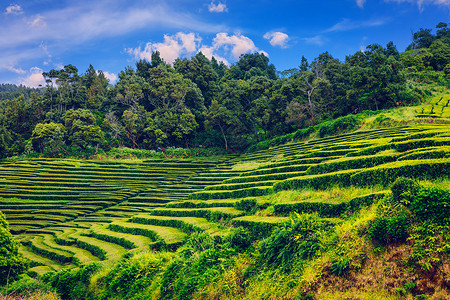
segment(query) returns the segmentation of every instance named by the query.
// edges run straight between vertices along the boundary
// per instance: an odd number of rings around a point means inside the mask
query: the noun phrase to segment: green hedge
[[[246,177],[244,176],[240,177],[236,177],[224,180],[223,182],[224,184],[235,183],[253,182],[262,181],[277,181],[299,176],[306,175],[306,171],[303,171],[299,172],[281,173],[264,175],[254,176],[250,176]]]
[[[187,234],[190,234],[194,232],[203,231],[203,229],[192,224],[182,221],[184,220],[170,219],[157,219],[147,218],[137,217],[133,217],[130,222],[149,225],[162,226],[178,228],[179,229]]]
[[[236,183],[228,184],[226,183],[218,185],[210,186],[205,187],[204,190],[211,191],[212,191],[235,190],[261,186],[272,186],[274,182],[275,181],[258,181],[254,182]]]
[[[426,139],[414,140],[410,140],[403,142],[394,143],[393,146],[396,150],[400,152],[404,152],[410,150],[420,148],[439,146],[446,146],[450,145],[450,139],[448,138],[436,138],[434,139]]]
[[[23,242],[24,245],[30,247],[32,251],[38,254],[46,257],[50,259],[55,260],[61,263],[66,264],[74,263],[75,264],[79,264],[79,262],[77,258],[76,258],[72,255],[67,255],[59,253],[54,252],[40,247],[36,245],[30,241],[26,241],[28,242]]]
[[[306,158],[292,159],[270,164],[265,166],[264,168],[274,168],[286,166],[304,164],[316,164],[329,159],[331,158],[327,157],[318,157],[316,158]]]
[[[437,148],[433,148],[417,149],[406,153],[397,159],[400,160],[411,160],[432,159],[437,159],[450,157],[450,147],[441,147]]]
[[[403,161],[399,161],[382,165],[361,171],[351,176],[351,184],[356,185],[363,186],[381,184],[386,186],[393,182],[398,177],[402,176],[412,178],[425,178],[434,179],[450,175],[450,159],[431,159],[429,160],[418,160],[414,161],[410,160]]]
[[[273,168],[269,168],[265,167],[264,169],[260,169],[253,171],[243,173],[239,176],[246,176],[263,175],[277,173],[283,173],[299,171],[305,171],[312,165],[308,164],[300,164],[298,165],[294,165],[279,167]]]
[[[285,204],[274,204],[274,213],[278,215],[288,215],[293,211],[301,213],[310,213],[317,212],[320,216],[325,217],[337,217],[345,213],[350,213],[354,212],[358,210],[363,206],[367,206],[372,204],[376,200],[381,198],[385,196],[387,192],[381,192],[379,193],[371,194],[358,197],[354,198],[347,202],[343,202],[338,204],[334,204],[319,202],[301,202]]]
[[[108,229],[118,232],[127,233],[135,235],[140,235],[145,236],[151,238],[154,242],[148,246],[155,250],[169,250],[173,251],[183,244],[183,241],[168,244],[162,239],[159,236],[155,231],[148,229],[133,227],[126,227],[121,225],[115,224],[109,224]]]
[[[157,210],[157,209],[147,212],[152,215],[159,216],[185,217],[193,217],[204,218],[210,221],[217,221],[221,219],[225,219],[241,215],[236,211],[228,210],[225,208],[224,210],[210,209],[212,210],[204,209],[197,209],[175,210]]]
[[[346,154],[345,156],[349,157],[356,156],[363,156],[374,155],[382,151],[388,150],[393,148],[393,145],[391,144],[381,144],[383,145],[379,145],[368,147],[356,152]]]
[[[334,185],[346,186],[350,186],[350,177],[361,170],[345,170],[327,174],[313,175],[304,176],[289,179],[276,183],[273,188],[277,192],[284,190],[300,189],[305,188],[326,189]]]
[[[133,249],[138,247],[132,242],[122,237],[118,237],[110,235],[93,232],[90,232],[92,233],[85,235],[91,237],[108,242],[120,245],[121,246],[128,249]]]
[[[106,255],[106,251],[97,246],[93,245],[81,240],[77,239],[76,242],[77,246],[90,252],[95,256],[96,256],[102,260],[106,260],[107,259]]]
[[[273,191],[272,187],[252,187],[254,188],[240,189],[232,191],[208,192],[200,192],[194,193],[189,195],[189,199],[194,200],[199,200],[220,199],[241,198],[267,195],[272,193]]]
[[[250,233],[252,239],[258,239],[266,237],[270,234],[275,227],[284,222],[288,220],[288,218],[272,217],[263,217],[250,216],[246,217],[243,217],[232,219],[232,223],[234,227],[238,227],[243,226],[241,227],[247,228]],[[273,219],[272,223],[267,221]]]
[[[316,165],[312,166],[305,172],[309,175],[321,174],[334,172],[342,170],[353,169],[360,169],[373,167],[378,165],[383,164],[390,162],[396,161],[398,157],[397,155],[379,155],[375,156],[370,156],[354,158],[353,159],[349,158],[333,161],[331,161]]]

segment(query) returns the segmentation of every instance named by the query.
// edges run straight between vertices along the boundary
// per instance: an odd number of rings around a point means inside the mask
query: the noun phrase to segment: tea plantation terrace
[[[118,259],[129,251],[140,251],[144,248],[176,250],[190,233],[202,231],[219,236],[227,232],[229,226],[245,226],[254,236],[266,236],[274,226],[286,220],[290,212],[316,212],[328,222],[340,222],[341,215],[373,202],[387,193],[388,187],[398,176],[411,176],[419,178],[436,178],[448,176],[450,171],[450,126],[445,124],[423,124],[410,126],[362,131],[336,136],[293,142],[268,149],[245,154],[212,159],[127,161],[89,161],[50,159],[38,159],[23,161],[4,161],[0,163],[0,209],[5,213],[13,231],[21,244],[21,252],[33,262],[33,270],[38,273],[79,266],[92,261],[105,261]],[[311,198],[273,205],[273,213],[259,216],[255,208],[264,209],[270,196],[285,190],[300,189],[327,189],[334,185],[343,186],[381,186],[385,188],[350,198]]]

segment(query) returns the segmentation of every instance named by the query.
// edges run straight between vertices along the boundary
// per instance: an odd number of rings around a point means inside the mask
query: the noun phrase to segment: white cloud
[[[356,0],[357,5],[361,8],[363,8],[366,1],[367,0]]]
[[[23,13],[23,11],[21,7],[18,5],[16,4],[12,4],[6,8],[6,14],[11,14],[18,15]]]
[[[26,71],[20,68],[17,68],[13,66],[5,66],[7,67],[3,67],[5,68],[12,72],[16,73],[17,74],[25,74],[26,72]]]
[[[106,71],[104,72],[103,73],[107,79],[108,79],[111,84],[115,82],[117,79],[118,78],[116,74],[107,72]]]
[[[322,46],[325,42],[325,40],[323,36],[322,35],[318,35],[313,37],[307,38],[303,38],[302,41],[303,39],[306,43],[315,45]]]
[[[43,70],[37,67],[32,67],[29,72],[31,74],[25,78],[19,83],[29,87],[36,88],[40,85],[44,86],[45,84],[45,80],[43,76],[42,75]]]
[[[8,43],[0,43],[0,52],[4,49],[16,49],[21,46],[34,45],[43,41],[63,51],[74,45],[78,45],[90,40],[121,36],[137,30],[158,30],[164,28],[213,33],[229,29],[222,25],[216,25],[200,21],[197,16],[175,10],[163,1],[140,2],[139,4],[125,4],[121,1],[97,0],[99,1],[74,1],[72,5],[64,8],[43,11],[37,16],[27,22],[21,19],[9,20],[6,24],[2,24],[2,29],[0,33],[0,40]],[[38,26],[46,24],[46,31]]]
[[[390,20],[386,19],[375,19],[364,21],[356,21],[344,18],[343,20],[337,23],[331,27],[325,30],[325,32],[331,32],[348,31],[360,28],[374,27],[381,26],[385,24]]]
[[[228,8],[227,8],[226,4],[220,2],[217,4],[216,5],[213,1],[209,4],[208,9],[209,7],[209,12],[221,13],[228,12]]]
[[[198,52],[202,52],[205,56],[206,57],[210,60],[213,58],[211,57],[215,57],[216,60],[220,62],[221,60],[225,65],[230,66],[230,64],[228,60],[214,52],[217,50],[213,47],[207,46],[202,46],[199,50]]]
[[[164,35],[164,42],[160,43],[154,43],[150,42],[146,43],[144,49],[140,46],[136,48],[128,48],[124,51],[133,56],[136,60],[141,59],[151,60],[152,52],[159,51],[162,58],[168,63],[172,64],[177,58],[192,55],[201,51],[209,60],[214,56],[218,61],[222,61],[229,66],[229,61],[223,55],[231,56],[232,60],[237,60],[242,54],[258,52],[263,54],[269,57],[268,53],[258,48],[251,39],[243,35],[239,34],[228,35],[228,33],[217,33],[213,40],[211,45],[202,44],[202,38],[196,34],[192,33],[182,33],[180,32],[174,35]]]
[[[32,27],[46,27],[47,24],[46,23],[43,16],[39,15],[37,15],[34,19],[27,23]]]
[[[395,2],[400,3],[407,2],[415,4],[417,4],[417,5],[421,11],[423,10],[425,5],[431,5],[446,6],[450,6],[450,0],[385,0],[385,2]]]
[[[289,37],[287,34],[280,32],[267,32],[263,37],[268,40],[272,46],[278,46],[282,48],[287,48],[287,42],[289,41]]]
[[[153,52],[158,51],[160,52],[160,55],[167,63],[172,64],[178,58],[184,55],[191,55],[195,53],[201,40],[202,39],[193,33],[184,33],[180,32],[172,36],[168,35],[164,35],[164,42],[160,43],[154,43],[148,42],[142,50],[140,45],[138,48],[129,48],[125,49],[126,52],[132,55],[137,59],[145,59],[149,61],[151,60],[151,56]]]
[[[253,41],[249,38],[238,33],[230,36],[226,33],[218,33],[213,40],[213,48],[216,49],[223,48],[227,49],[231,48],[231,52],[234,58],[238,59],[240,55],[247,53],[254,52],[258,52],[260,51],[255,45]]]

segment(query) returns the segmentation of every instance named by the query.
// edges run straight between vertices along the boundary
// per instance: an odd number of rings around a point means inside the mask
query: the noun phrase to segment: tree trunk
[[[224,139],[225,145],[226,150],[228,150],[227,140],[223,130],[223,128],[220,124],[219,122],[219,126],[221,130],[222,135]]]

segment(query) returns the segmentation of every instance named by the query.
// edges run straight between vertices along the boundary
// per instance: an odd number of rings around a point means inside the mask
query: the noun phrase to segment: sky
[[[165,61],[171,64],[178,57],[189,58],[200,51],[209,58],[214,57],[229,65],[235,63],[243,53],[264,53],[279,71],[298,67],[303,55],[310,61],[326,51],[343,62],[346,56],[365,49],[366,45],[375,44],[385,45],[392,40],[399,51],[404,51],[411,41],[412,33],[422,28],[434,29],[439,22],[450,22],[450,0],[256,0],[252,1],[226,0],[138,0],[131,1],[109,0],[42,0],[10,1],[0,0],[0,83],[23,84],[34,88],[44,83],[42,73],[54,69],[60,69],[69,64],[76,66],[82,75],[91,63],[96,70],[102,70],[112,84],[116,83],[119,72],[141,59],[149,60],[153,51],[158,50]]]

